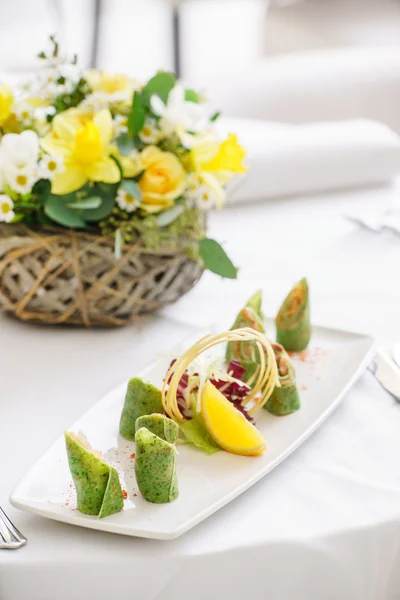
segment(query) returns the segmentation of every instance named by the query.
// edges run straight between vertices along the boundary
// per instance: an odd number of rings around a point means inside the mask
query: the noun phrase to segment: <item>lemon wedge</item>
[[[246,419],[244,415],[240,413],[210,381],[207,381],[202,390],[201,395],[201,414],[206,427],[210,435],[219,446],[228,452],[240,455],[259,455],[266,449],[266,441],[254,425]]]

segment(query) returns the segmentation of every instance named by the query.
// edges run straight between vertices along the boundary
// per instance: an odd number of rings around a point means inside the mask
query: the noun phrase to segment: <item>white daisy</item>
[[[34,184],[37,180],[36,171],[32,169],[28,168],[15,168],[9,167],[4,173],[4,178],[9,187],[15,192],[22,195],[26,194],[31,191]]]
[[[202,210],[208,211],[216,207],[219,208],[223,205],[225,198],[225,191],[221,185],[213,175],[209,173],[203,173],[199,174],[195,173],[188,174],[187,183],[187,188],[185,194],[185,198],[191,203]]]
[[[124,189],[120,188],[117,193],[116,200],[117,203],[120,208],[128,212],[135,212],[140,206],[140,201],[136,198],[127,193]]]
[[[0,194],[0,222],[4,222],[8,223],[14,218],[15,214],[13,210],[14,204],[10,197],[5,194]]]
[[[162,138],[162,134],[159,128],[155,119],[147,118],[139,134],[139,137],[142,142],[146,144],[156,144]]]
[[[124,133],[128,132],[127,121],[127,117],[122,115],[115,115],[114,120],[113,118],[114,136],[117,137],[121,134]]]
[[[34,107],[28,101],[22,101],[17,103],[14,109],[14,112],[16,116],[18,121],[24,126],[31,126],[33,121],[34,111]]]
[[[79,108],[86,112],[93,113],[98,112],[104,109],[109,109],[109,99],[107,94],[103,92],[99,91],[95,91],[87,96],[79,105]]]
[[[39,164],[39,177],[45,179],[52,181],[57,174],[62,173],[65,169],[62,155],[53,155],[45,154],[42,158]]]

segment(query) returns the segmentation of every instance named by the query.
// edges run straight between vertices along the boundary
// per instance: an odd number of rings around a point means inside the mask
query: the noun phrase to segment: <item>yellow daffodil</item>
[[[193,147],[190,153],[191,162],[196,170],[212,172],[219,172],[226,175],[229,180],[228,174],[243,173],[247,170],[243,162],[246,153],[244,149],[238,142],[237,135],[229,134],[227,139],[219,145],[216,141],[206,141]]]
[[[118,74],[111,74],[94,69],[90,69],[85,73],[85,77],[90,86],[93,91],[99,91],[108,94],[114,94],[118,92],[123,92],[133,88],[133,81],[124,75]]]
[[[113,129],[112,118],[109,110],[103,110],[93,115],[82,113],[76,109],[71,109],[57,115],[53,120],[51,131],[42,139],[41,144],[44,151],[50,154],[63,156],[65,170],[57,174],[52,183],[52,191],[56,194],[67,194],[80,188],[88,181],[99,181],[109,183],[117,183],[120,179],[120,173],[117,165],[110,155],[116,153],[116,149],[111,144]]]
[[[3,125],[12,114],[12,109],[14,102],[14,97],[12,91],[4,84],[0,84],[0,126]]]
[[[138,184],[142,194],[141,208],[150,213],[154,213],[167,209],[172,206],[175,200],[184,193],[186,186],[186,173],[177,157],[173,153],[161,151],[157,146],[149,146],[141,152],[140,159],[145,171]]]

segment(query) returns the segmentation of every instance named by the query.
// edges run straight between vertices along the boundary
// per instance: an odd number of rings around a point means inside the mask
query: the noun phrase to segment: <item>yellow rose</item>
[[[182,195],[186,187],[186,173],[177,157],[173,153],[161,151],[157,146],[149,146],[141,152],[140,159],[145,171],[138,184],[142,194],[142,199],[141,206],[147,213],[153,213],[170,208],[178,197]]]
[[[0,84],[0,125],[4,124],[5,121],[11,116],[12,110],[11,110],[14,103],[14,97],[10,89],[4,84]]]

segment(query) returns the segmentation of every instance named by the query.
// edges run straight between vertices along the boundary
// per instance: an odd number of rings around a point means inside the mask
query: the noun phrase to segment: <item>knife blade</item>
[[[374,375],[383,388],[387,391],[400,403],[400,368],[389,357],[383,350],[384,349],[377,347],[371,370]]]

